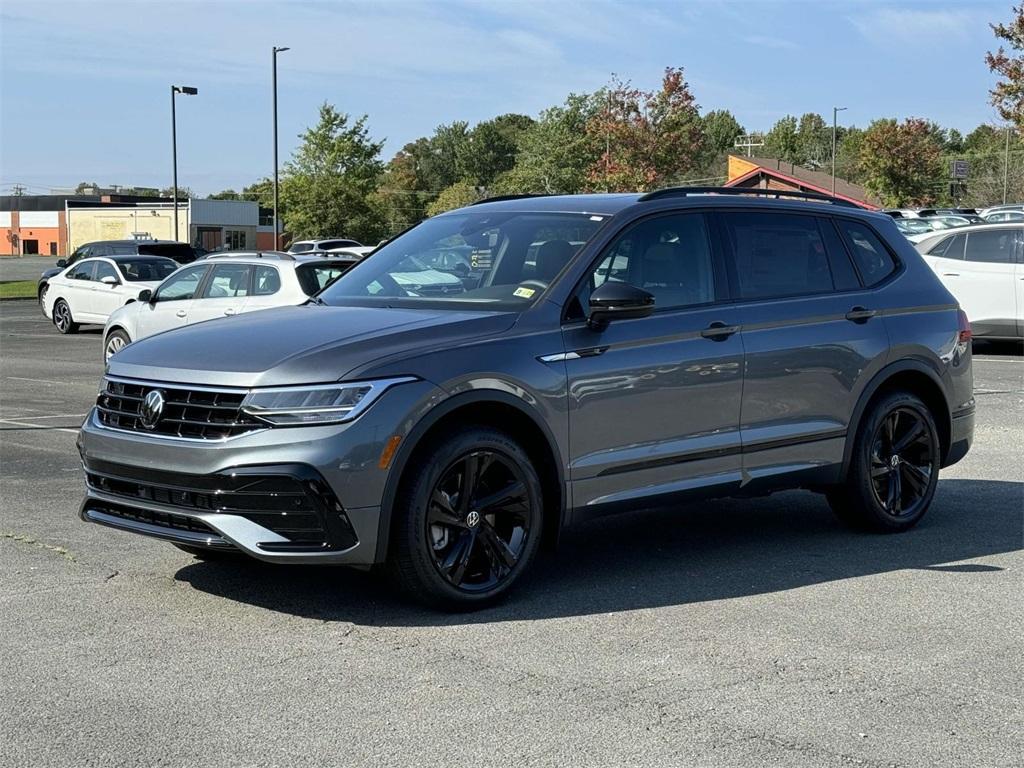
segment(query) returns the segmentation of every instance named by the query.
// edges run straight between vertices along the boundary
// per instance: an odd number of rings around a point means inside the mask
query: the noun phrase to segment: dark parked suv
[[[610,512],[669,506],[684,515],[690,499],[801,488],[822,492],[842,521],[883,532],[905,531],[921,520],[935,493],[939,470],[963,458],[972,440],[974,414],[969,323],[957,303],[885,215],[869,213],[828,198],[774,199],[727,190],[671,189],[652,193],[496,199],[429,219],[380,248],[307,304],[189,326],[130,344],[111,358],[101,392],[79,435],[88,488],[80,513],[85,521],[165,539],[202,558],[241,553],[269,562],[384,565],[406,594],[434,605],[457,608],[484,605],[504,593],[527,571],[542,543],[553,544],[563,527]]]

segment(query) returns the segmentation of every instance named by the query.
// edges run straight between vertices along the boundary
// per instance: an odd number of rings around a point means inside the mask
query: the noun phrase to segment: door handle
[[[949,277],[956,276],[960,276],[960,273],[950,272],[945,272],[944,271],[943,276],[951,276]]]
[[[846,313],[845,318],[852,322],[859,323],[863,323],[876,315],[877,311],[864,308],[860,306],[856,306]]]
[[[182,318],[186,317],[187,312],[183,309],[180,309],[176,311],[176,316]]]
[[[719,321],[714,321],[705,329],[700,332],[702,337],[711,339],[715,341],[722,341],[740,330],[740,326],[736,325],[728,325]]]

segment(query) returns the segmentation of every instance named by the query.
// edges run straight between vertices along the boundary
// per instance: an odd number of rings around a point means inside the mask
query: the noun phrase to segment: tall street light
[[[835,107],[834,105],[833,110],[832,152],[832,196],[834,197],[836,193],[836,164],[837,142],[837,115],[839,111],[845,111],[847,107]]]
[[[198,89],[194,87],[171,85],[172,141],[173,183],[174,227],[174,238],[177,242],[179,236],[178,213],[178,194],[177,171],[176,138],[176,122],[175,99],[176,94],[193,95],[197,95]]]
[[[280,47],[274,46],[272,50],[272,79],[273,101],[273,159],[274,163],[273,200],[273,228],[275,239],[275,249],[280,248],[278,221],[279,210],[279,173],[278,150],[278,119],[277,96],[277,54],[290,49],[286,47]]]

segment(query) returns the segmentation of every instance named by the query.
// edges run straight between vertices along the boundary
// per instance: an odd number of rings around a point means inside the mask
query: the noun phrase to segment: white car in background
[[[916,245],[923,258],[957,299],[970,321],[974,338],[1004,340],[1024,338],[1024,223],[970,225],[938,233]]]
[[[46,291],[42,298],[43,312],[63,335],[76,333],[82,324],[104,324],[110,315],[127,303],[135,301],[140,291],[154,288],[180,266],[170,258],[132,254],[81,259],[49,278]]]
[[[205,258],[180,268],[151,290],[140,292],[136,301],[113,313],[107,321],[104,333],[104,358],[107,359],[128,344],[145,337],[194,323],[275,307],[301,304],[342,275],[351,265],[341,260],[321,255],[307,256],[276,252],[231,252],[210,254]]]
[[[293,254],[316,253],[322,253],[337,249],[361,248],[365,247],[357,241],[349,238],[324,238],[326,239],[304,240],[294,241],[288,248],[288,252]]]

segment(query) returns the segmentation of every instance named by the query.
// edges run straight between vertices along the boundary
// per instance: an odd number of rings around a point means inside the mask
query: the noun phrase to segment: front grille
[[[286,465],[282,467],[244,467],[212,475],[189,475],[113,464],[92,460],[86,467],[86,482],[90,488],[121,500],[128,506],[134,500],[158,504],[190,512],[208,512],[241,516],[286,538],[288,542],[267,543],[263,548],[279,551],[291,549],[302,550],[347,549],[358,541],[343,508],[327,485],[315,470],[303,465]]]
[[[144,523],[169,529],[209,535],[213,537],[220,538],[219,534],[200,520],[182,515],[166,512],[160,512],[107,502],[96,502],[90,506],[101,512],[124,520]]]
[[[246,394],[244,390],[193,388],[185,386],[167,386],[155,383],[131,382],[108,378],[97,400],[97,415],[101,424],[110,428],[171,437],[205,440],[218,440],[236,436],[267,426],[240,409]],[[154,390],[160,390],[164,401],[163,411],[153,427],[148,429],[141,419],[142,403],[147,394]]]

